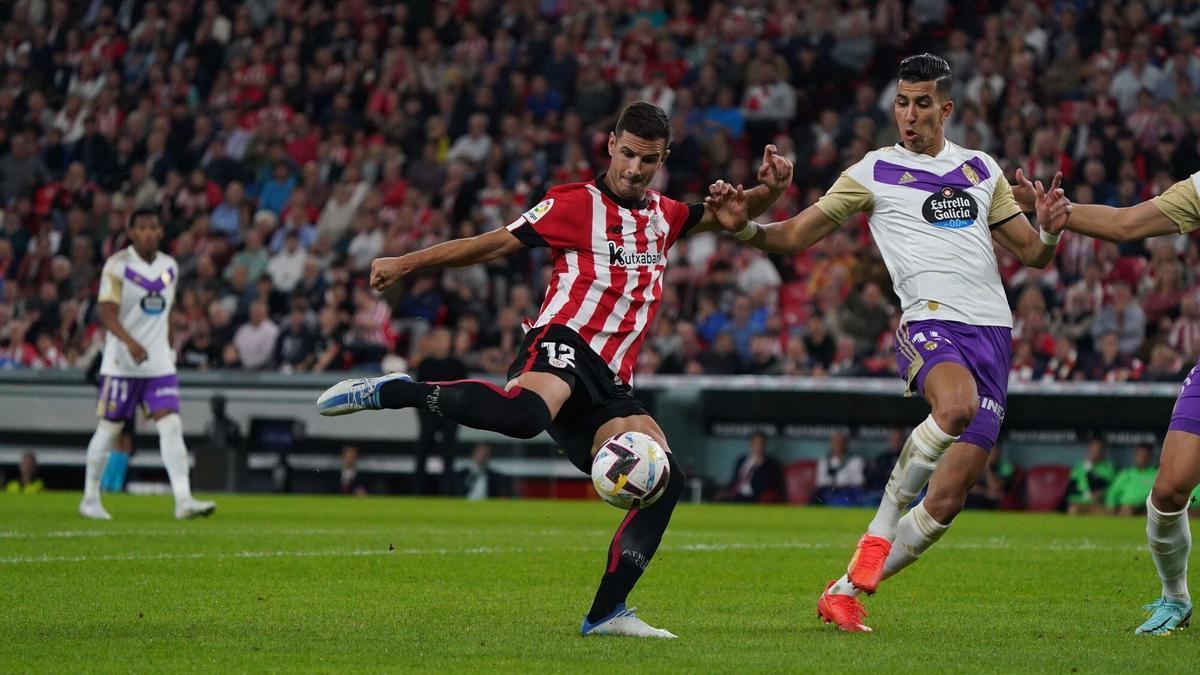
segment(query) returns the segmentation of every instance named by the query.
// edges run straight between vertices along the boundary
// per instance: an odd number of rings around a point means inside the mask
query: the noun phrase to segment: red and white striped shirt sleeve
[[[507,226],[508,230],[528,247],[548,247],[554,249],[575,249],[579,241],[580,231],[589,236],[591,212],[581,208],[577,199],[573,199],[571,192],[558,185],[548,191],[543,200]]]

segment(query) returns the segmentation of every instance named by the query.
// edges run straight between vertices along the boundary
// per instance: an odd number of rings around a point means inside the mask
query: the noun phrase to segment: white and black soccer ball
[[[670,468],[666,451],[655,441],[647,435],[636,432],[625,432],[608,439],[599,449],[593,461],[591,473],[593,485],[600,496],[611,505],[627,510],[651,506],[663,493],[670,478]]]

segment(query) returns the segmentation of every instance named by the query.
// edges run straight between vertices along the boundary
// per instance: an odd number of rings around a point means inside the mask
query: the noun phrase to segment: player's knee
[[[522,389],[511,401],[496,430],[511,437],[522,439],[532,439],[548,428],[552,418],[548,407],[540,395],[532,391]]]
[[[971,424],[978,410],[978,402],[962,399],[952,399],[940,405],[933,413],[936,422],[940,428],[950,435],[958,436]]]
[[[1190,501],[1192,489],[1184,486],[1164,481],[1161,476],[1157,479],[1151,491],[1151,502],[1158,511],[1165,513],[1172,513],[1180,511],[1187,507]]]

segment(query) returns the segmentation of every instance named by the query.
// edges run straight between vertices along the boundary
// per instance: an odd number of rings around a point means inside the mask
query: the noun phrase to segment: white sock
[[[923,502],[912,509],[900,520],[893,546],[884,566],[883,579],[889,578],[914,562],[948,530],[949,526],[937,522],[927,511]]]
[[[123,423],[101,419],[87,447],[86,458],[84,498],[88,500],[100,500],[100,483],[107,463],[111,448],[123,427]]]
[[[892,540],[897,536],[897,527],[901,514],[926,485],[942,455],[958,438],[942,431],[931,414],[915,428],[906,441],[899,458],[892,471],[876,514],[866,530],[870,534]]]
[[[852,597],[857,597],[861,591],[851,583],[847,575],[844,575],[831,586],[828,591],[831,595],[837,594],[844,595],[849,595]]]
[[[1146,500],[1147,514],[1147,536],[1149,548],[1162,583],[1162,596],[1170,600],[1190,602],[1190,596],[1187,585],[1187,567],[1191,544],[1191,539],[1186,506],[1183,510],[1173,513],[1163,513],[1156,509],[1150,497]]]
[[[159,434],[161,455],[168,474],[174,495],[177,503],[191,498],[187,449],[184,443],[181,418],[177,413],[171,413],[155,422]]]

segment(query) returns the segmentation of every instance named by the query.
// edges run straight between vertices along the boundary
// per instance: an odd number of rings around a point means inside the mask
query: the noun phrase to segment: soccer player
[[[1192,492],[1200,482],[1200,365],[1199,361],[1185,379],[1172,414],[1163,444],[1159,467],[1151,493],[1146,502],[1148,545],[1161,581],[1162,596],[1144,608],[1151,615],[1135,631],[1139,634],[1163,635],[1188,625],[1193,611],[1187,583],[1187,564],[1192,543],[1187,512]],[[1086,204],[1071,204],[1064,194],[1057,199],[1065,203],[1068,213],[1067,228],[1075,232],[1111,242],[1121,243],[1176,233],[1186,234],[1200,229],[1200,171],[1173,185],[1160,195],[1146,202],[1123,208]]]
[[[582,635],[605,634],[672,638],[671,632],[649,626],[625,606],[626,598],[655,553],[684,486],[684,472],[670,453],[663,431],[629,390],[640,347],[655,317],[670,248],[684,234],[717,228],[717,220],[703,204],[683,205],[646,187],[668,157],[672,131],[663,109],[641,100],[624,108],[608,141],[610,165],[596,180],[552,187],[538,204],[508,226],[475,237],[451,241],[399,257],[377,259],[372,264],[371,285],[381,292],[412,272],[427,268],[471,265],[507,256],[525,246],[551,248],[554,272],[543,303],[511,365],[504,388],[480,381],[414,382],[404,375],[346,380],[326,390],[317,403],[323,415],[339,415],[370,409],[418,408],[468,426],[527,440],[546,430],[575,466],[587,474],[600,443],[621,432],[644,432],[667,450],[671,476],[662,496],[650,507],[631,510],[615,531],[597,594],[581,625]],[[744,194],[750,213],[762,213],[791,182],[791,164],[768,145],[757,177],[763,184]]]
[[[1051,195],[1059,193],[1057,176],[1048,195],[1038,182],[1033,197],[1042,233],[1032,227],[996,162],[985,153],[960,147],[944,138],[944,124],[955,106],[950,98],[951,72],[947,61],[929,53],[906,58],[900,64],[893,112],[902,142],[870,153],[844,172],[819,202],[788,220],[762,225],[746,219],[742,188],[716,184],[708,199],[725,229],[737,229],[734,236],[762,250],[787,254],[800,252],[836,230],[851,215],[864,211],[904,309],[897,337],[897,364],[909,390],[921,393],[933,410],[910,434],[887,483],[879,509],[860,540],[845,576],[831,582],[818,601],[819,616],[847,631],[869,631],[859,593],[874,593],[881,582],[912,563],[945,533],[986,464],[1003,420],[1009,367],[1012,319],[993,249],[994,240],[1029,266],[1044,267],[1053,257],[1065,215],[1065,204],[1050,212]],[[900,516],[928,481],[930,490],[922,503]]]
[[[112,520],[100,501],[100,483],[110,450],[127,420],[132,418],[140,404],[154,421],[159,434],[161,452],[175,498],[175,517],[181,519],[210,515],[217,506],[212,502],[195,500],[190,491],[188,458],[179,413],[180,399],[175,367],[175,355],[169,341],[169,318],[179,268],[174,258],[157,250],[164,232],[153,209],[139,209],[130,216],[127,232],[132,243],[109,258],[103,267],[98,297],[98,311],[107,335],[100,372],[102,382],[96,414],[101,418],[87,449],[84,496],[79,507],[80,514],[91,519]]]

